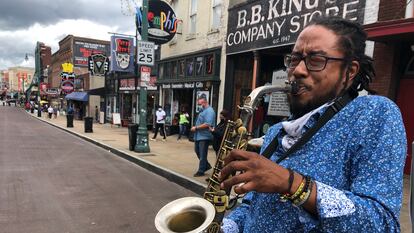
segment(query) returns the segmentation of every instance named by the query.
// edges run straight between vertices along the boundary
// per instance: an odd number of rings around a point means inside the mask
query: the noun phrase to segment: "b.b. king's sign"
[[[365,7],[365,0],[273,0],[263,1],[259,0],[248,4],[237,6],[229,10],[229,15],[235,17],[229,17],[228,23],[227,46],[226,50],[228,54],[232,54],[271,47],[275,47],[294,43],[302,30],[314,17],[327,16],[336,16],[363,23]]]

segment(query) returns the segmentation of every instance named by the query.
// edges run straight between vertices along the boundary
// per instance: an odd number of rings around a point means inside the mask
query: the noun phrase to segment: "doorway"
[[[401,111],[404,124],[406,132],[407,142],[407,156],[404,171],[405,174],[410,174],[410,170],[412,155],[412,145],[411,145],[414,140],[414,109],[412,106],[412,102],[414,99],[414,75],[409,76],[405,75],[400,81],[398,94],[397,95],[397,100],[396,102]]]

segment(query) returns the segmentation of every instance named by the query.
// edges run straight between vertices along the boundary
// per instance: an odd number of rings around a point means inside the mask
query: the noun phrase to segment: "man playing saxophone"
[[[270,144],[276,145],[269,155],[269,159],[252,152],[233,150],[225,159],[225,165],[221,172],[221,188],[228,188],[234,186],[235,193],[246,194],[241,204],[224,219],[221,230],[226,233],[235,232],[400,232],[399,215],[402,201],[403,169],[406,153],[406,139],[400,111],[394,103],[385,97],[370,95],[357,97],[359,91],[364,90],[373,93],[369,86],[375,74],[371,58],[365,55],[366,35],[360,25],[340,18],[321,18],[311,22],[300,34],[291,53],[284,57],[289,81],[296,83],[297,89],[288,95],[292,115],[288,120],[277,124],[270,128],[265,138],[262,150],[262,154]],[[335,111],[334,104],[346,95],[350,100],[296,150],[284,156],[305,135],[315,127],[327,111]],[[243,171],[230,177],[235,171]]]

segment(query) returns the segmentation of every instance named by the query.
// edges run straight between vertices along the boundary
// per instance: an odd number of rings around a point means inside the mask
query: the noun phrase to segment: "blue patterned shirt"
[[[406,137],[400,112],[397,106],[387,98],[378,96],[363,96],[355,99],[339,112],[314,135],[311,140],[285,160],[280,163],[280,165],[311,177],[316,181],[317,193],[317,216],[313,216],[301,208],[295,207],[289,202],[281,202],[279,194],[251,192],[244,197],[242,204],[233,211],[224,219],[222,229],[224,233],[237,232],[261,233],[290,232],[330,232],[334,233],[343,232],[400,232],[399,217],[402,202],[403,170],[406,154]],[[270,159],[274,161],[283,154],[284,150],[281,146],[282,137],[286,135],[280,123],[271,127],[266,135],[262,149],[266,148],[274,137],[279,137],[279,146]],[[303,128],[303,132],[313,126],[320,116],[326,110],[326,106],[310,118]]]

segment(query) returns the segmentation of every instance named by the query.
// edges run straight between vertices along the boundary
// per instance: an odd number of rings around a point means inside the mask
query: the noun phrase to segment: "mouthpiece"
[[[293,94],[297,94],[299,90],[299,86],[296,81],[292,81],[286,80],[285,83],[291,86],[291,88],[290,93]]]

